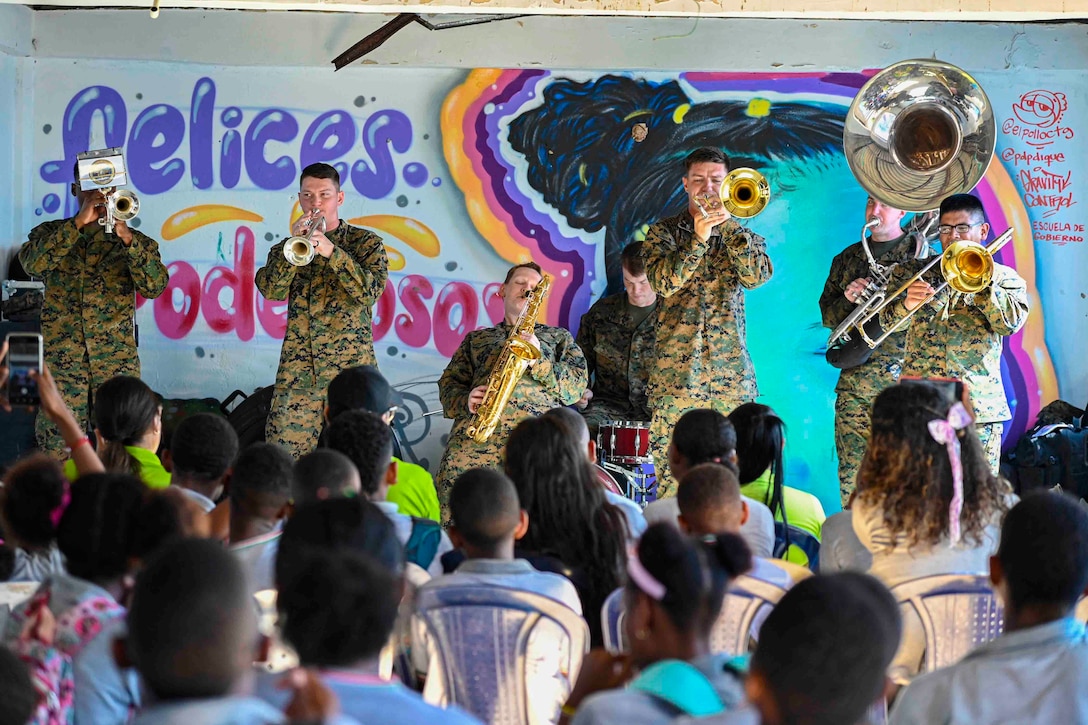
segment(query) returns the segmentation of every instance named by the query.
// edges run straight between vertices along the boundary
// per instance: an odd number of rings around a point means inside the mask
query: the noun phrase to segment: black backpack
[[[1037,489],[1047,490],[1058,487],[1067,492],[1088,500],[1088,413],[1060,401],[1056,401],[1040,412],[1040,421],[1034,428],[1023,435],[1006,458],[1012,468],[1014,485],[1018,494],[1023,495]],[[1047,410],[1058,406],[1063,412],[1060,420],[1047,415]]]
[[[238,435],[240,451],[252,443],[265,441],[265,429],[270,410],[274,390],[274,386],[268,386],[258,389],[248,396],[240,390],[233,391],[223,402],[223,408],[227,410],[237,397],[243,398],[227,415],[227,419]]]

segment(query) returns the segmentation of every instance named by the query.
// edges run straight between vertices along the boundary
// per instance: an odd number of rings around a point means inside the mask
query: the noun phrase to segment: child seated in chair
[[[272,588],[274,564],[277,554],[283,521],[288,516],[293,476],[293,461],[286,449],[274,444],[261,442],[250,445],[238,455],[230,481],[230,549],[241,562],[252,593]]]

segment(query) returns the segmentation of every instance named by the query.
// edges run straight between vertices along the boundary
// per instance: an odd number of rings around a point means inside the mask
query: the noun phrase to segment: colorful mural
[[[299,169],[317,160],[339,168],[347,198],[341,216],[381,234],[390,253],[391,278],[375,310],[374,332],[381,368],[405,393],[406,457],[435,468],[448,423],[439,423],[436,379],[464,334],[501,318],[496,284],[510,263],[532,257],[556,277],[546,321],[576,329],[581,315],[599,294],[619,287],[618,251],[655,220],[682,207],[681,158],[695,146],[718,145],[739,165],[754,166],[768,176],[774,196],[766,211],[745,223],[767,238],[776,273],[770,283],[748,294],[748,335],[764,401],[777,409],[789,425],[789,479],[819,495],[829,511],[839,508],[831,426],[836,372],[822,360],[826,337],[816,305],[832,256],[859,237],[866,197],[848,171],[841,152],[841,122],[866,73],[731,73],[611,74],[538,70],[396,71],[346,73],[314,84],[302,69],[254,76],[243,69],[156,68],[128,65],[101,84],[106,62],[72,68],[47,61],[37,71],[39,87],[51,89],[35,98],[33,152],[36,175],[32,221],[73,213],[67,188],[75,155],[89,147],[125,146],[133,186],[141,197],[140,229],[158,238],[172,278],[165,294],[138,311],[145,379],[169,397],[217,395],[271,383],[285,324],[285,304],[265,301],[254,288],[253,274],[290,226]],[[1025,330],[1007,340],[1004,365],[1016,436],[1058,392],[1037,292],[1033,224],[1063,224],[1073,198],[1034,211],[1023,204],[1021,171],[1061,163],[1051,148],[1049,164],[999,140],[1002,163],[995,162],[977,190],[997,231],[1015,225],[1018,234],[998,257],[1027,277],[1036,307]],[[1007,109],[1016,126],[1061,140],[1061,113],[1045,110],[1052,97],[1023,89],[1019,110]],[[1027,138],[1007,128],[1003,140]]]

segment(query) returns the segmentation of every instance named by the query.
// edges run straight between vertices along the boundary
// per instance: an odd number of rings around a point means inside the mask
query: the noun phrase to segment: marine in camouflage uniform
[[[455,352],[438,382],[440,398],[445,416],[454,421],[436,478],[444,518],[448,517],[448,497],[454,481],[464,471],[477,467],[503,467],[503,452],[507,438],[518,422],[524,418],[539,415],[554,407],[572,404],[579,399],[588,382],[585,358],[567,329],[537,324],[534,331],[542,356],[518,381],[492,435],[483,443],[477,443],[465,433],[475,417],[468,406],[473,389],[485,386],[511,331],[511,306],[508,302],[506,320],[493,327],[475,330],[468,334]],[[515,275],[503,288],[521,281]],[[533,269],[529,267],[514,267],[511,274],[520,269]],[[539,275],[532,286],[539,282]]]
[[[846,507],[856,486],[856,476],[868,442],[872,401],[879,392],[897,381],[902,368],[906,333],[904,329],[892,335],[874,350],[867,361],[855,367],[841,370],[835,389],[835,438],[842,505]],[[848,292],[852,282],[873,277],[868,260],[860,241],[846,248],[833,259],[819,302],[823,327],[834,330],[856,307],[856,291]],[[876,262],[885,267],[915,259],[918,250],[914,235],[903,234],[899,227],[903,212],[885,207],[870,198],[866,214],[882,223],[883,216],[890,211],[888,224],[899,230],[899,235],[886,241],[868,240]],[[856,339],[859,333],[853,330],[852,335]],[[927,256],[937,253],[929,249]]]
[[[371,308],[384,289],[388,274],[388,258],[381,238],[372,232],[352,226],[334,216],[335,208],[325,201],[322,207],[327,220],[333,217],[339,223],[323,235],[332,248],[327,259],[320,251],[307,266],[297,267],[287,262],[282,251],[283,241],[275,244],[269,252],[266,265],[256,272],[256,288],[269,300],[289,300],[287,324],[266,431],[266,440],[282,445],[297,458],[310,452],[316,447],[322,424],[323,407],[328,385],[341,370],[364,364],[377,365],[373,345]],[[315,181],[329,181],[332,177],[315,177],[308,166],[303,172],[302,185],[305,193],[308,184]],[[309,211],[307,203],[303,200],[303,211]],[[342,199],[337,176],[336,189]]]
[[[907,324],[903,376],[954,378],[965,382],[974,410],[976,427],[993,472],[999,472],[1001,439],[1004,421],[1012,417],[1005,394],[1001,372],[1002,337],[1014,334],[1026,323],[1029,307],[1026,281],[1013,269],[995,262],[991,286],[975,294],[963,294],[947,288],[914,314]],[[970,224],[970,230],[953,234],[941,231],[944,246],[957,239],[982,240],[989,231],[977,198],[958,194],[941,204],[941,226]],[[907,297],[900,297],[881,314],[881,324],[887,329],[908,314]],[[913,262],[897,269],[891,281],[894,288],[902,285],[922,267],[923,262]],[[921,291],[926,282],[912,284]],[[930,282],[935,287],[941,280],[935,279]]]
[[[157,241],[119,221],[113,234],[107,234],[96,218],[105,210],[94,211],[94,198],[99,192],[81,192],[75,184],[72,189],[84,206],[76,217],[44,223],[33,229],[19,253],[19,261],[28,273],[43,280],[46,289],[41,317],[44,358],[68,407],[83,426],[90,430],[94,393],[101,384],[118,375],[140,376],[140,367],[134,321],[136,291],[149,300],[158,297],[167,286],[169,275],[161,260]],[[35,423],[38,447],[61,459],[65,446],[55,426],[39,412]],[[131,232],[131,243],[126,246],[122,238]]]
[[[651,446],[657,476],[659,497],[674,496],[676,487],[667,470],[667,451],[672,429],[681,415],[689,409],[710,407],[726,415],[743,402],[753,401],[758,395],[755,372],[746,345],[744,290],[757,288],[771,278],[773,270],[764,239],[741,226],[724,211],[712,211],[704,221],[692,198],[704,192],[716,197],[728,163],[696,160],[690,164],[684,182],[689,195],[689,208],[679,214],[656,223],[649,228],[644,243],[644,256],[649,280],[660,297],[657,322],[656,363],[650,378]],[[705,241],[696,232],[696,226],[714,225]],[[705,150],[698,150],[688,157],[689,161]]]
[[[621,268],[624,292],[599,299],[582,317],[576,340],[586,358],[591,387],[577,404],[586,420],[591,436],[596,438],[600,424],[610,421],[650,421],[647,391],[649,376],[654,365],[654,350],[656,335],[657,296],[647,278],[643,254],[643,243],[636,241],[626,246],[621,253]]]

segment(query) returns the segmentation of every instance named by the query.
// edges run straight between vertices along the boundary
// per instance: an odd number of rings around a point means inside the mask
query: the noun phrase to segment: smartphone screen
[[[12,333],[7,336],[9,377],[8,384],[8,400],[13,405],[25,405],[36,406],[41,403],[37,384],[30,376],[31,371],[40,370],[42,366],[42,338],[39,334],[23,333]]]

